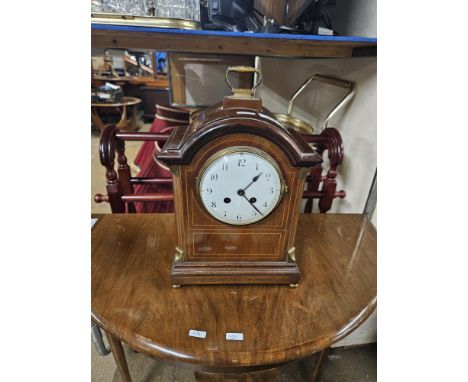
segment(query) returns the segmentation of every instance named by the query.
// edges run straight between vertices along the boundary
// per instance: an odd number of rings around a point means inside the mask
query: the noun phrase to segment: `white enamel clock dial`
[[[281,172],[275,161],[267,154],[259,150],[246,147],[237,147],[220,154],[216,154],[208,161],[199,178],[199,192],[200,198],[207,212],[221,222],[237,225],[245,225],[254,223],[263,219],[273,211],[280,201],[285,187]]]

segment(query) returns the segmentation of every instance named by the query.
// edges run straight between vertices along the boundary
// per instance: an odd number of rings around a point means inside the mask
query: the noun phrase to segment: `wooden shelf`
[[[298,35],[211,31],[171,29],[96,24],[92,24],[91,42],[93,47],[150,50],[169,52],[248,55],[270,57],[313,58],[367,56],[377,56],[377,40],[373,38],[340,36]]]
[[[167,77],[155,78],[148,76],[143,77],[133,76],[111,77],[95,75],[91,77],[91,81],[104,82],[119,82],[128,83],[136,85],[150,86],[156,88],[165,89],[169,88],[169,81]]]

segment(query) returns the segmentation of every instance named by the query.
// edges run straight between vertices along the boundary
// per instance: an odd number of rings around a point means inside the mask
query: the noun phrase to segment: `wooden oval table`
[[[125,129],[131,131],[136,131],[137,110],[136,106],[142,101],[138,98],[134,97],[123,97],[121,101],[115,102],[99,102],[91,103],[91,111],[92,121],[100,131],[104,130],[106,124],[103,123],[99,115],[98,110],[100,108],[115,108],[117,109],[122,108],[119,120],[115,125],[120,129]],[[132,114],[130,120],[127,120],[127,107],[132,106]]]
[[[252,373],[262,376],[252,380],[274,380],[277,366],[321,351],[348,334],[365,320],[376,307],[376,230],[363,215],[339,214],[304,214],[300,216],[296,244],[296,258],[303,279],[296,289],[285,286],[185,286],[174,290],[170,284],[169,272],[174,255],[175,239],[175,220],[173,214],[129,214],[125,215],[107,215],[100,219],[92,229],[92,318],[107,333],[115,359],[125,381],[131,381],[120,340],[126,343],[133,349],[146,355],[193,368],[197,381],[222,380],[228,372],[231,380],[251,380]],[[244,340],[226,340],[226,333],[242,333]],[[205,338],[189,336],[191,329],[207,333]]]

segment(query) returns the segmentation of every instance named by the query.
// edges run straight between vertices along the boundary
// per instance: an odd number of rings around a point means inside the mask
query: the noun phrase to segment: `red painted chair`
[[[157,154],[161,151],[162,145],[157,141],[145,141],[137,154],[134,162],[140,169],[137,175],[138,178],[148,178],[171,179],[170,169],[156,159]],[[152,126],[150,132],[166,134],[169,135],[176,126],[189,124],[189,118],[190,112],[182,109],[177,109],[159,105],[156,105],[156,116]],[[140,213],[170,213],[174,212],[174,206],[172,201],[155,201],[144,203],[137,203],[135,206],[135,212]],[[161,184],[136,184],[134,187],[134,193],[138,194],[155,193],[172,193],[172,183],[168,184]]]

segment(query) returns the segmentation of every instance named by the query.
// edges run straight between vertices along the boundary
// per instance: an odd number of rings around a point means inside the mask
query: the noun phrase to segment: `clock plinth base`
[[[236,284],[286,284],[284,285],[298,284],[300,279],[300,273],[296,263],[273,264],[275,265],[245,264],[241,265],[237,264],[223,265],[200,263],[176,263],[172,265],[171,276],[171,283],[178,285]]]

